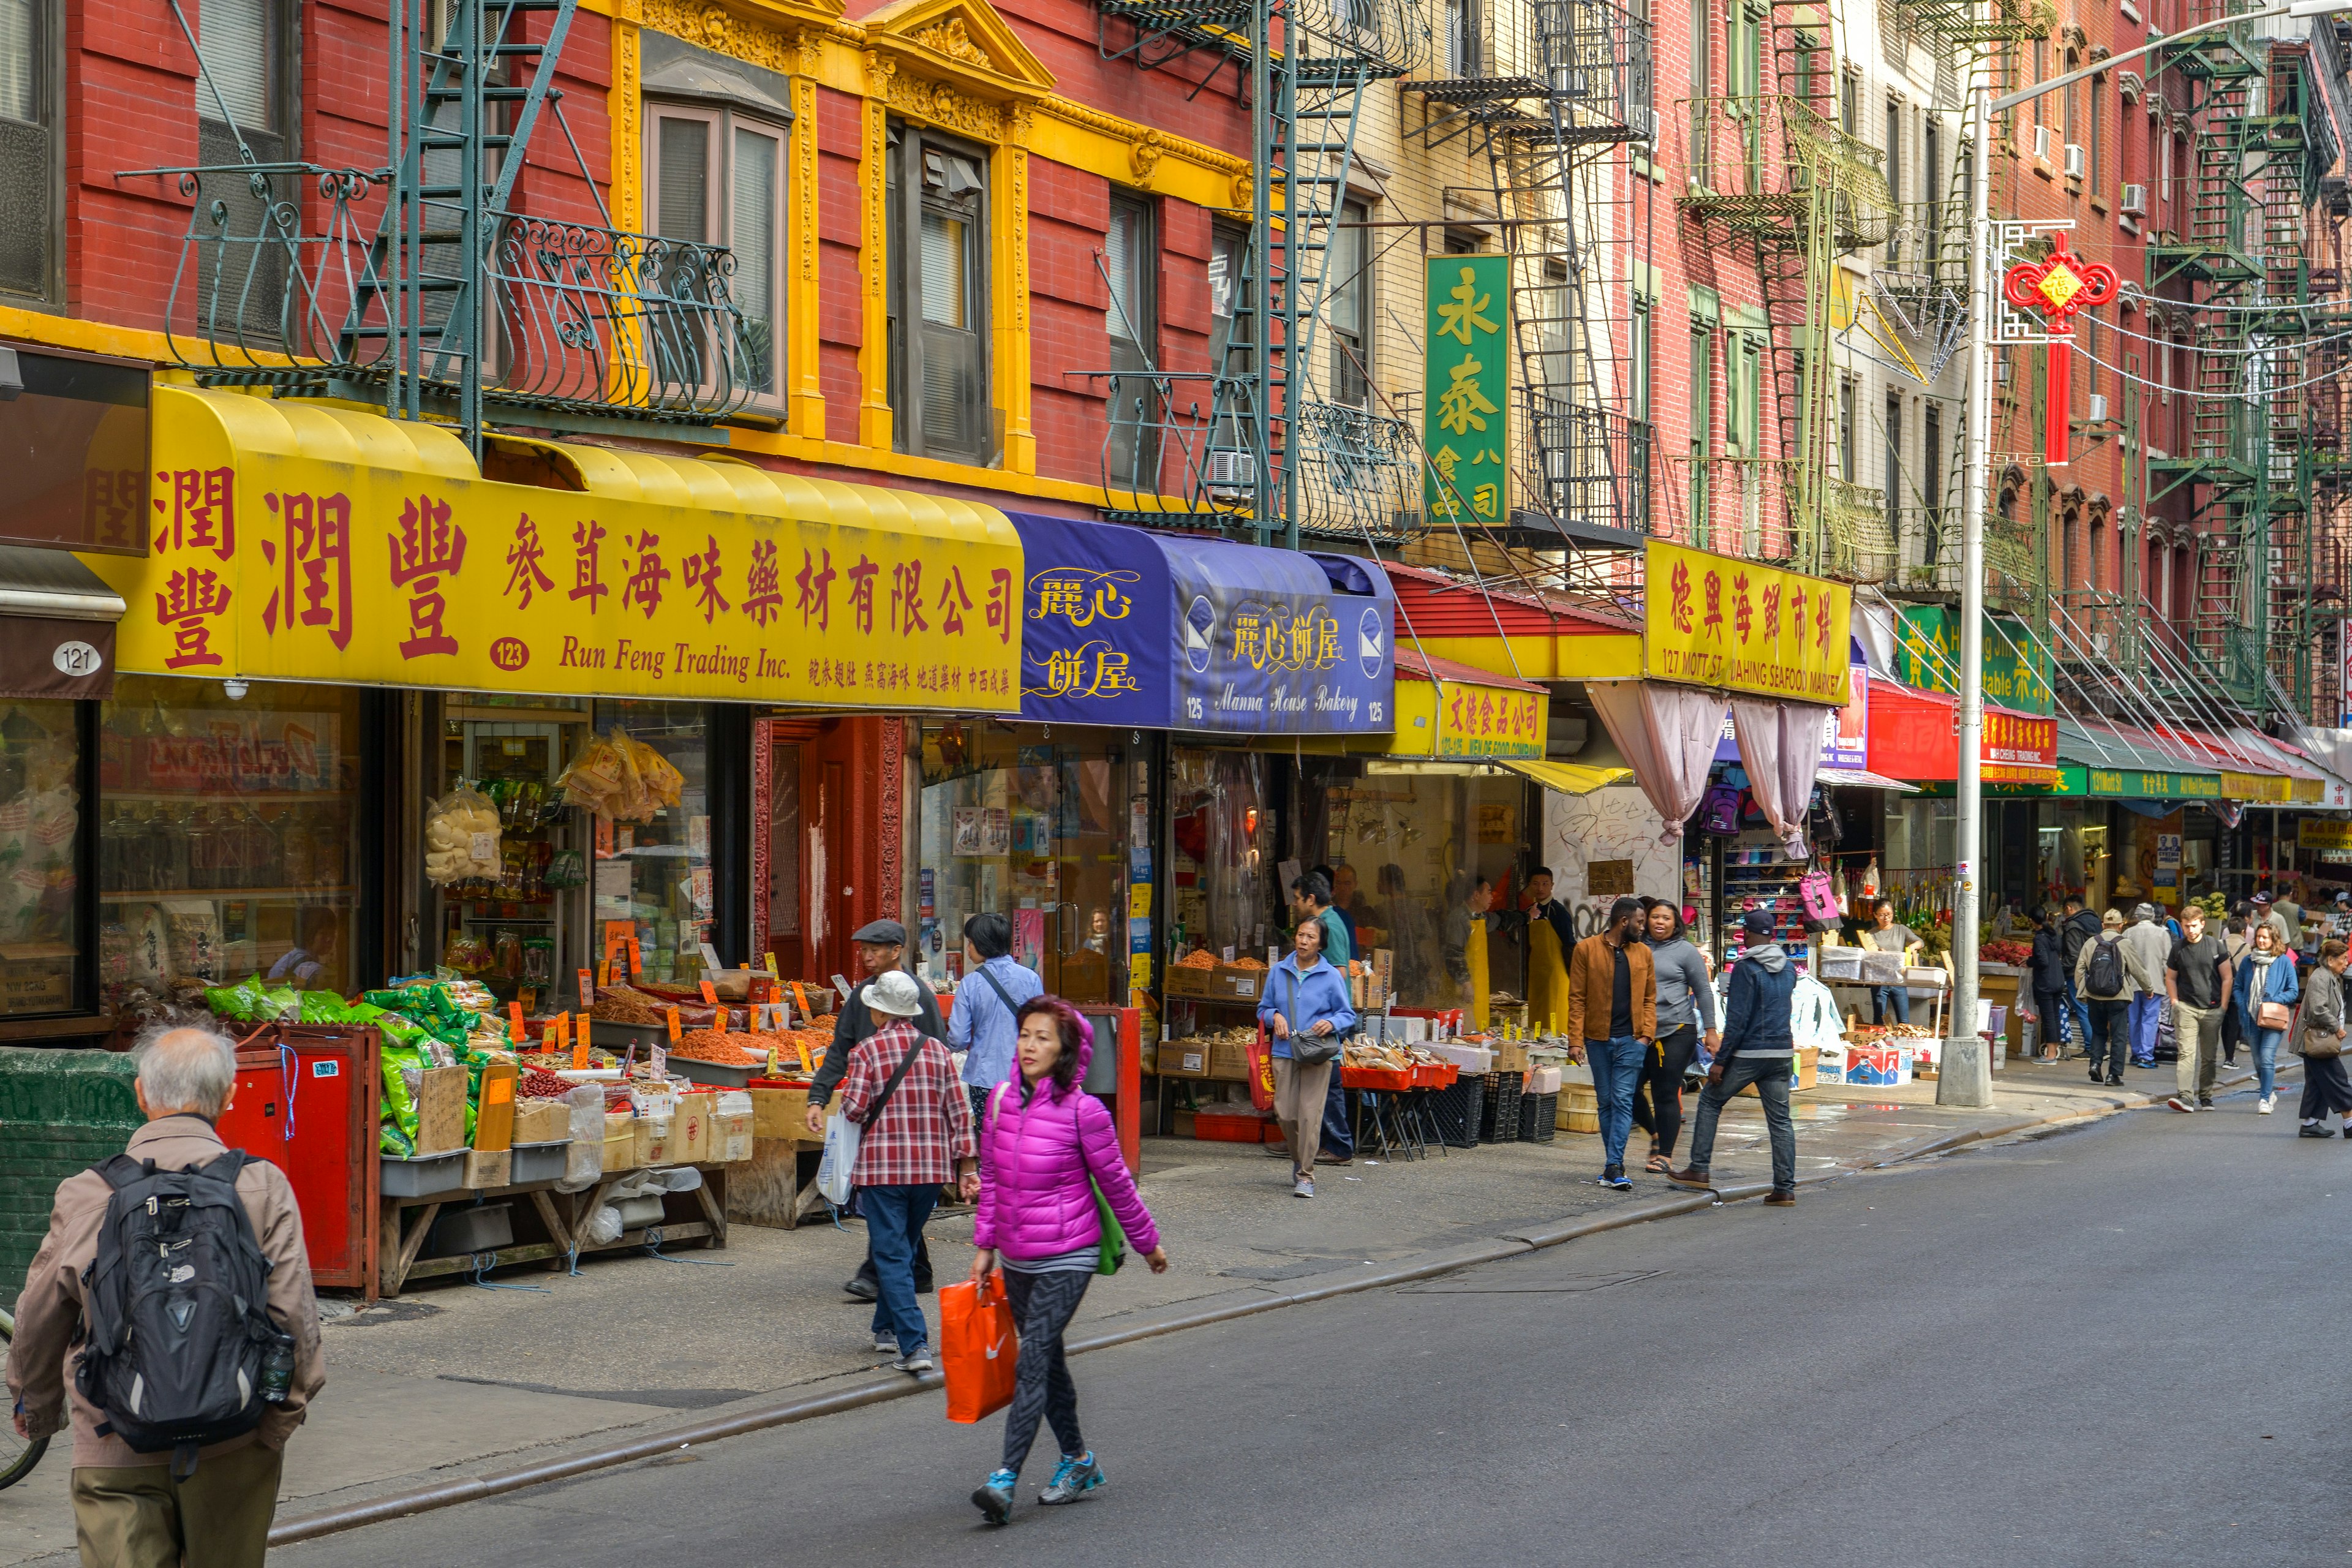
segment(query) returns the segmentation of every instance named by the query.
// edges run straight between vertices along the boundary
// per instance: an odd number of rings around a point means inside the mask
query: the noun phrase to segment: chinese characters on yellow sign
[[[1653,541],[1645,549],[1644,674],[1652,679],[1708,686],[1842,708],[1848,700],[1851,590],[1848,585]]]
[[[1545,694],[1447,682],[1440,688],[1437,732],[1439,756],[1467,756],[1538,758],[1545,754],[1549,696]]]
[[[1018,706],[1021,552],[1010,523],[985,509],[845,486],[819,487],[753,468],[571,448],[588,478],[619,493],[545,489],[461,477],[471,465],[446,432],[233,395],[157,387],[150,555],[83,557],[131,605],[118,634],[124,669],[194,676],[305,679],[447,688],[1009,710]],[[412,448],[409,463],[384,468],[317,456]]]
[[[1424,483],[1429,518],[1500,523],[1507,516],[1507,406],[1509,391],[1509,258],[1504,256],[1448,255],[1430,258],[1426,268],[1424,447],[1429,456]]]

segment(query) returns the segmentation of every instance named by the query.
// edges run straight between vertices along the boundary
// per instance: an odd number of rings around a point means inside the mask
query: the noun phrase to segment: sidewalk
[[[545,1287],[546,1295],[436,1283],[360,1311],[350,1302],[327,1303],[328,1390],[288,1454],[280,1521],[376,1496],[605,1441],[873,1378],[868,1306],[848,1302],[839,1289],[864,1254],[863,1230],[818,1225],[790,1233],[737,1225],[726,1252],[588,1260],[579,1277],[517,1269],[498,1282]],[[1154,1277],[1138,1262],[1092,1289],[1077,1320],[1079,1337],[1179,1304],[1196,1310],[1273,1298],[1347,1270],[1468,1247],[1502,1235],[1644,1205],[1682,1192],[1638,1168],[1647,1142],[1637,1128],[1630,1151],[1635,1193],[1615,1194],[1592,1184],[1601,1162],[1597,1137],[1561,1132],[1552,1143],[1508,1143],[1401,1163],[1368,1161],[1319,1172],[1314,1202],[1290,1197],[1285,1163],[1245,1145],[1147,1140],[1141,1187],[1171,1254],[1170,1272]],[[2162,1100],[2174,1085],[2172,1067],[2132,1072],[2120,1090],[2089,1083],[2081,1063],[2045,1068],[2011,1065],[1996,1076],[1994,1106],[1982,1111],[1937,1109],[1932,1082],[1884,1090],[1823,1087],[1796,1098],[1801,1177],[1814,1180],[1903,1158],[1954,1137],[2031,1119],[2095,1115]],[[0,1494],[0,1568],[72,1552],[68,1446],[60,1440],[31,1479]],[[1769,1163],[1759,1109],[1745,1098],[1726,1111],[1713,1169],[1722,1186],[1766,1181]],[[971,1218],[964,1212],[935,1219],[929,1232],[940,1281],[961,1278],[969,1266]],[[2253,1119],[2251,1094],[2224,1099],[2220,1113]]]

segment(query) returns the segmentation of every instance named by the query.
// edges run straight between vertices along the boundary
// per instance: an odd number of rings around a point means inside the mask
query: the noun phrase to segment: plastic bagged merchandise
[[[307,1024],[347,1023],[347,1009],[340,995],[331,992],[304,991],[299,994],[299,1021]]]
[[[569,1112],[569,1144],[564,1175],[555,1184],[556,1190],[567,1193],[583,1191],[600,1179],[604,1132],[604,1096],[601,1086],[584,1085],[574,1088],[562,1097]]]
[[[699,1189],[703,1184],[703,1173],[693,1165],[663,1168],[646,1173],[647,1180],[643,1190],[646,1193],[688,1193]]]
[[[425,1063],[415,1048],[392,1044],[388,1037],[380,1053],[383,1152],[395,1152],[389,1145],[396,1139],[404,1147],[398,1152],[404,1156],[413,1152],[418,1127],[416,1098]]]
[[[618,822],[648,821],[656,810],[679,804],[684,782],[682,774],[656,752],[616,727],[605,735],[593,737],[559,780],[568,803]]]
[[[618,1240],[624,1229],[619,1211],[614,1205],[606,1204],[597,1207],[589,1223],[586,1238],[588,1245],[599,1247],[609,1245]]]
[[[499,809],[488,795],[469,786],[462,786],[428,804],[425,826],[425,871],[429,881],[441,886],[473,879],[497,879],[501,870]]]

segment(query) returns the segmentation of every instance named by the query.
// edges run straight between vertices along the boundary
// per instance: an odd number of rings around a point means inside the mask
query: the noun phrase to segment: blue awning
[[[1261,548],[1209,539],[1160,534],[1131,527],[1008,511],[1023,541],[1024,558],[1023,717],[1038,721],[1102,724],[1246,734],[1387,733],[1393,725],[1392,593],[1385,574],[1354,557]]]

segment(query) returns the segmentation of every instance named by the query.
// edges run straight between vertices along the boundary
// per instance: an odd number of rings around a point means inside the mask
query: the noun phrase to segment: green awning
[[[2161,799],[2219,799],[2222,795],[2220,773],[2186,767],[2182,758],[2104,726],[2094,729],[2063,717],[2058,721],[2058,757],[2061,766],[2061,784],[2053,794],[2094,798]]]

